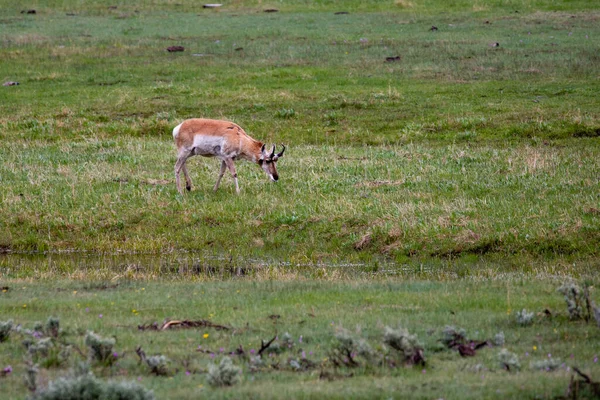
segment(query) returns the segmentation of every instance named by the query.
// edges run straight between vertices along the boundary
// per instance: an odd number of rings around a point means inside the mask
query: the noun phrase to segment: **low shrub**
[[[559,368],[561,364],[562,363],[560,359],[549,358],[543,360],[531,362],[530,365],[531,369],[535,370],[544,371],[553,371]]]
[[[508,371],[518,371],[521,367],[518,356],[514,353],[511,352],[504,348],[498,353],[498,359],[500,364],[502,368]]]
[[[583,314],[583,306],[585,301],[584,296],[583,290],[576,284],[572,282],[567,282],[557,289],[564,297],[566,303],[569,316],[571,320],[577,320],[582,318]]]
[[[217,387],[226,386],[231,386],[240,381],[241,375],[241,368],[235,366],[230,357],[224,357],[218,365],[214,364],[210,365],[207,377],[207,381],[209,385]]]
[[[87,334],[85,338],[85,343],[89,350],[88,357],[90,362],[108,363],[110,364],[115,358],[113,355],[113,348],[116,342],[114,338],[104,338],[90,331]]]
[[[386,326],[384,333],[384,343],[396,350],[403,356],[403,362],[409,365],[424,365],[425,361],[423,353],[423,347],[416,336],[417,335],[411,335],[406,329],[402,328],[394,329]]]
[[[92,373],[87,374],[73,377],[63,377],[51,382],[47,389],[41,391],[30,398],[32,400],[63,400],[67,399],[104,400],[155,400],[153,392],[148,390],[134,382],[116,382],[110,381],[106,382],[96,378]]]
[[[164,376],[168,375],[168,359],[163,355],[157,355],[151,356],[146,358],[146,362],[149,368],[151,373],[158,376]]]
[[[534,312],[529,312],[525,309],[522,310],[517,312],[516,315],[516,321],[518,325],[525,326],[531,325],[533,322],[534,316],[535,316]]]

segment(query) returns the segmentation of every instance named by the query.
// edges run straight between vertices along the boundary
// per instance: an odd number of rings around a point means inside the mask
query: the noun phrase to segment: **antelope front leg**
[[[237,176],[236,170],[234,165],[233,160],[229,159],[224,160],[224,161],[229,169],[235,182],[236,189],[236,193],[239,194],[240,192]]]
[[[213,190],[214,191],[216,192],[219,186],[221,180],[224,174],[227,167],[226,162],[224,161],[222,161],[220,172],[218,178],[214,187]]]
[[[186,161],[189,155],[190,154],[181,154],[178,158],[176,164],[175,163],[175,168],[176,186],[179,193],[183,195],[183,192],[181,187],[180,178],[180,172],[183,167],[184,169],[185,163]],[[183,173],[187,176],[186,172]]]

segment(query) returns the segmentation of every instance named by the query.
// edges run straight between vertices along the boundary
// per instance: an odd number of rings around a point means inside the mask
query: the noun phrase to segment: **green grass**
[[[3,110],[1,137],[70,137],[116,135],[167,135],[169,128],[184,118],[198,115],[234,119],[256,135],[268,140],[280,139],[294,145],[331,143],[355,145],[396,143],[400,132],[409,132],[405,140],[449,141],[469,135],[471,140],[510,140],[535,137],[551,139],[598,135],[598,46],[593,39],[597,31],[597,12],[574,7],[570,12],[462,12],[441,15],[410,11],[392,8],[386,12],[360,12],[337,16],[329,12],[286,12],[267,14],[247,11],[199,12],[145,9],[141,5],[138,13],[106,10],[69,16],[58,10],[31,16],[4,10],[2,42],[4,61],[0,67],[0,77],[21,82],[21,86],[0,91]],[[175,44],[187,47],[184,53],[168,53],[164,49]],[[279,118],[280,109],[294,110],[294,119]],[[387,56],[401,56],[401,62],[385,63]],[[431,25],[439,26],[439,32],[429,32]],[[221,30],[223,24],[237,28]],[[498,41],[500,48],[488,46]]]
[[[28,328],[52,315],[60,317],[66,341],[84,349],[86,330],[117,339],[117,352],[127,354],[111,367],[93,367],[100,378],[138,379],[161,398],[441,398],[554,398],[565,394],[575,366],[597,379],[598,327],[579,321],[569,321],[563,299],[555,291],[562,281],[572,278],[596,283],[600,242],[600,157],[599,10],[592,1],[344,1],[234,1],[217,10],[205,10],[189,0],[130,2],[71,1],[29,2],[27,7],[0,0],[0,82],[17,81],[19,86],[0,86],[0,287],[0,322],[10,318]],[[211,191],[219,170],[217,160],[190,159],[194,191],[179,197],[174,186],[172,128],[190,116],[233,120],[259,141],[286,144],[288,150],[278,165],[281,181],[272,185],[255,165],[237,163],[242,195],[236,196],[229,175],[215,194]],[[376,366],[337,370],[328,359],[336,329],[343,327],[380,350],[384,326],[405,326],[423,342],[428,365],[424,368],[388,368]],[[304,343],[276,358],[281,367],[251,371],[246,359],[233,360],[244,369],[242,383],[232,388],[214,389],[205,383],[210,356],[195,349],[259,349],[260,341],[287,332]],[[445,324],[465,328],[470,339],[489,339],[503,330],[507,348],[519,355],[523,369],[514,374],[503,371],[497,360],[498,347],[481,349],[475,358],[463,359],[454,351],[436,351]],[[0,345],[0,369],[12,364],[14,373],[0,378],[1,389],[11,398],[26,398],[23,335],[14,331],[9,341]],[[160,332],[138,331],[137,326],[167,318],[207,319],[235,328],[231,331],[199,329]],[[152,377],[134,354],[138,344],[150,355],[161,353],[170,359],[170,377]],[[56,359],[42,361],[40,385],[67,372],[81,356],[74,352],[68,364],[53,368]],[[301,356],[300,346],[319,367],[305,372],[292,372],[288,358]],[[557,372],[533,371],[529,363],[547,358],[549,353],[566,363]],[[537,312],[533,326],[517,326],[514,313],[524,308]],[[185,52],[168,53],[167,46],[184,45]],[[321,370],[335,380],[320,379]]]
[[[333,262],[376,259],[404,261],[408,258],[455,258],[462,255],[597,256],[599,240],[597,187],[600,174],[599,156],[595,139],[578,139],[567,146],[532,142],[505,147],[498,144],[476,145],[466,142],[437,146],[414,144],[375,147],[293,146],[279,164],[280,182],[272,185],[257,167],[242,163],[238,167],[243,194],[236,196],[229,176],[216,194],[211,191],[219,169],[216,160],[192,159],[190,167],[195,190],[179,198],[172,177],[173,145],[164,139],[114,136],[110,138],[51,142],[40,141],[6,147],[0,166],[7,181],[2,195],[2,246],[8,250],[22,251],[165,252],[181,250],[222,254],[244,259],[251,257],[299,262]]]
[[[405,282],[360,280],[331,282],[242,280],[205,283],[112,281],[55,281],[51,284],[14,280],[2,295],[2,315],[31,330],[36,320],[44,322],[50,315],[59,317],[65,342],[77,345],[85,355],[84,335],[89,329],[102,336],[117,338],[115,351],[126,354],[111,367],[94,367],[96,374],[104,378],[138,380],[146,387],[154,390],[158,398],[237,398],[244,397],[281,398],[282,393],[291,398],[371,398],[375,397],[446,398],[494,398],[523,397],[551,398],[565,393],[571,374],[567,369],[575,366],[596,378],[600,372],[597,361],[600,330],[594,324],[568,320],[564,301],[556,290],[560,281],[550,277],[532,281],[516,277],[497,281]],[[329,360],[335,333],[343,328],[381,350],[383,326],[405,327],[418,336],[425,349],[426,367],[411,368],[362,367],[336,369]],[[245,358],[234,357],[234,363],[244,368],[242,382],[230,389],[215,389],[206,384],[205,371],[212,360],[209,354],[196,351],[198,347],[220,353],[221,347],[227,352],[242,346],[245,352],[258,351],[261,341],[287,332],[293,337],[294,347],[278,356],[269,356],[270,364],[280,363],[279,369],[267,368],[252,373]],[[522,368],[520,373],[505,372],[496,359],[500,347],[482,348],[474,358],[461,358],[456,351],[438,349],[445,325],[465,328],[469,338],[480,340],[491,339],[501,330],[505,336],[505,347],[519,356]],[[24,348],[20,342],[28,336],[13,332],[8,342],[0,344],[3,368],[11,363],[15,371],[2,379],[4,394],[11,398],[23,398]],[[162,323],[165,318],[198,320],[203,319],[234,328],[228,332],[207,328],[169,330],[161,332],[138,330],[137,326],[155,322]],[[153,377],[143,365],[138,365],[134,349],[139,346],[149,355],[162,354],[169,358],[169,377]],[[529,363],[549,358],[548,354],[564,363],[556,372],[540,372],[532,369]],[[301,358],[302,352],[319,366],[307,372],[294,372],[288,364],[288,358]],[[532,326],[519,326],[515,321],[515,312],[524,308],[538,313]],[[67,367],[83,357],[74,352],[67,366],[44,369],[43,380],[65,374]],[[331,381],[319,378],[322,370],[338,378]],[[553,317],[544,316],[543,309],[549,309]]]

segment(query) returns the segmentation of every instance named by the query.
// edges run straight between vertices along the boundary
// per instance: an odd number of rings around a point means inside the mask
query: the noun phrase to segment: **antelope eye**
[[[269,164],[273,161],[271,160],[266,160],[265,162],[268,164]]]

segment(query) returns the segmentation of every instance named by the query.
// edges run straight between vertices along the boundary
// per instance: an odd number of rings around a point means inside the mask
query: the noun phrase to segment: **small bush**
[[[356,350],[357,355],[366,359],[370,361],[373,360],[376,356],[375,352],[367,341],[361,338],[358,342]]]
[[[49,387],[31,398],[33,400],[58,400],[71,399],[100,400],[155,400],[153,392],[148,390],[134,382],[106,382],[98,379],[91,374],[87,374],[74,377],[60,378],[50,383]]]
[[[157,355],[155,356],[151,356],[146,358],[146,362],[150,369],[150,372],[158,376],[164,376],[168,375],[168,360],[165,356],[161,355]]]
[[[498,354],[498,359],[500,364],[502,368],[508,371],[517,371],[521,368],[518,356],[514,353],[511,352],[504,348]]]
[[[553,371],[559,368],[561,364],[561,360],[557,359],[549,358],[550,359],[546,359],[538,361],[532,362],[530,365],[531,369],[542,371]]]
[[[424,365],[425,361],[423,354],[423,347],[415,335],[409,334],[408,330],[402,328],[394,329],[389,327],[385,327],[384,336],[384,343],[401,353],[403,356],[403,360],[406,364],[413,365],[415,364]]]
[[[333,364],[337,366],[352,366],[354,367],[359,365],[355,359],[357,347],[356,341],[348,331],[344,329],[339,329],[335,335],[335,342],[332,350],[329,355]]]
[[[50,349],[54,347],[54,345],[51,338],[43,338],[34,343],[26,341],[24,343],[27,348],[29,353],[35,358],[43,358],[48,356],[50,352]]]
[[[241,368],[233,365],[232,360],[228,357],[224,357],[218,365],[214,364],[210,364],[207,379],[209,385],[218,387],[223,386],[231,386],[239,382],[241,375]]]
[[[24,340],[23,343],[31,357],[32,361],[39,364],[45,368],[58,367],[66,364],[71,354],[71,346],[58,343],[55,343],[54,339],[50,337],[46,337],[35,342],[30,340]]]
[[[38,332],[39,334],[43,334],[44,328],[44,326],[42,322],[38,321],[37,320],[34,324],[33,330],[34,332]]]
[[[37,367],[37,365],[29,365],[26,371],[26,374],[24,378],[24,382],[26,386],[31,392],[35,392],[37,389],[37,375],[39,371]]]
[[[518,325],[525,326],[531,325],[533,323],[534,315],[536,315],[532,312],[528,312],[525,308],[521,311],[516,312],[516,321]]]
[[[503,332],[499,332],[499,333],[495,335],[494,340],[494,344],[497,346],[503,346],[505,343],[505,336]]]
[[[366,360],[366,364],[372,364],[377,362],[378,356],[377,354],[366,340],[362,339],[356,340],[346,329],[339,329],[335,335],[335,342],[332,350],[329,354],[330,358],[334,365],[339,366],[350,366],[355,367],[360,365],[357,359],[359,357]]]
[[[355,350],[356,344],[354,339],[349,332],[343,329],[341,329],[336,332],[335,337],[337,344],[337,348],[338,348],[345,352],[352,352]]]
[[[268,353],[272,353],[277,354],[284,352],[287,348],[287,346],[281,346],[279,342],[275,341],[270,345],[268,349]]]
[[[50,316],[52,317],[49,317],[46,323],[45,329],[45,333],[50,336],[54,338],[58,338],[60,330],[60,323],[59,318]]]
[[[7,321],[0,321],[0,343],[7,341],[9,339],[11,331],[12,331],[13,324],[13,320],[9,320]]]
[[[558,290],[564,297],[567,307],[570,319],[573,320],[581,319],[583,314],[583,305],[585,301],[583,292],[581,288],[576,284],[572,282],[569,282],[562,285]]]
[[[302,366],[301,365],[298,361],[294,359],[290,359],[289,364],[291,368],[295,371],[299,371],[302,370]]]
[[[265,366],[265,364],[261,356],[251,356],[249,359],[249,364],[250,370],[254,372],[258,371]]]
[[[292,336],[287,332],[281,337],[282,346],[285,348],[290,349],[294,347],[295,345],[295,343]]]
[[[90,362],[111,363],[115,359],[113,355],[113,347],[116,341],[112,338],[104,338],[92,332],[88,332],[85,338],[85,343],[89,350],[88,357]]]
[[[466,331],[462,328],[458,328],[458,329],[453,326],[446,326],[442,332],[442,337],[441,342],[448,347],[452,347],[456,344],[460,344],[466,342]]]

